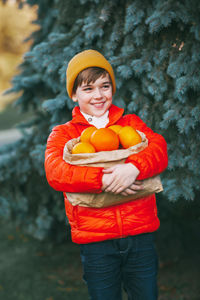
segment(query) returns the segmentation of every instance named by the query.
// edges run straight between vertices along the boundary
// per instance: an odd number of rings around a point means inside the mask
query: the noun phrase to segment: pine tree
[[[21,111],[34,110],[34,118],[27,123],[19,125],[25,134],[20,141],[0,148],[0,182],[1,186],[0,209],[0,214],[14,219],[26,225],[28,232],[39,238],[43,238],[51,231],[56,229],[65,219],[62,194],[54,191],[47,184],[44,171],[44,154],[47,138],[51,130],[55,125],[64,123],[70,119],[73,103],[68,97],[65,86],[66,82],[65,72],[69,60],[79,51],[92,48],[98,50],[107,57],[115,69],[117,92],[114,98],[114,104],[124,108],[126,113],[136,113],[154,130],[164,136],[168,143],[169,159],[169,167],[162,177],[165,197],[172,201],[182,198],[189,200],[195,199],[195,194],[199,190],[200,174],[200,128],[199,124],[200,116],[200,71],[198,66],[200,61],[200,2],[196,0],[169,1],[155,0],[109,0],[76,0],[72,1],[60,0],[26,0],[31,5],[38,4],[38,23],[41,29],[33,33],[34,43],[31,49],[25,56],[20,75],[13,78],[13,85],[12,92],[23,91],[22,95],[15,104]]]

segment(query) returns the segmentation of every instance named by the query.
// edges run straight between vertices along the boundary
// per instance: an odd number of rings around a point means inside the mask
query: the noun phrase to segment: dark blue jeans
[[[157,256],[154,244],[154,233],[148,233],[140,235],[94,243],[80,245],[81,251],[81,257],[84,273],[83,277],[87,284],[90,297],[93,300],[122,300],[122,285],[128,296],[128,300],[157,300],[157,275],[158,263]]]

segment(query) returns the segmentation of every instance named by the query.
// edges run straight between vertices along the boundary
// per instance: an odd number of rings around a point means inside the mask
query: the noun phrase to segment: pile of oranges
[[[133,127],[129,126],[113,125],[107,128],[102,128],[98,129],[92,126],[85,129],[81,134],[80,138],[80,142],[75,145],[72,149],[72,154],[87,153],[93,153],[101,151],[107,151],[116,150],[122,147],[125,149],[135,145],[142,141],[141,137],[137,131]]]

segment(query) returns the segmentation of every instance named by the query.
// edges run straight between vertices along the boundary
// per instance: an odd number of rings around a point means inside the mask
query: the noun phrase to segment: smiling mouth
[[[93,103],[91,104],[97,108],[100,108],[104,106],[105,102],[99,102],[95,103]]]

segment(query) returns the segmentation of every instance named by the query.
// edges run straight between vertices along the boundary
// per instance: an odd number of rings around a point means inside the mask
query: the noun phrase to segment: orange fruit
[[[120,125],[112,125],[108,127],[108,128],[112,130],[118,134],[119,132],[122,128],[122,126]]]
[[[94,153],[96,152],[94,147],[89,143],[85,142],[80,142],[75,145],[74,146],[72,149],[72,154],[87,153]]]
[[[119,145],[119,139],[117,134],[112,130],[108,128],[102,128],[98,129],[92,134],[90,139],[90,143],[95,147],[96,151],[109,151],[118,149]]]
[[[81,133],[80,140],[82,142],[89,142],[90,140],[90,138],[93,132],[97,130],[97,128],[93,126],[91,126],[89,127],[82,131],[84,132]]]
[[[137,144],[141,142],[142,140],[141,136],[139,134],[133,127],[129,126],[124,126],[119,132],[119,138],[120,142],[123,147],[124,148],[128,148]]]

